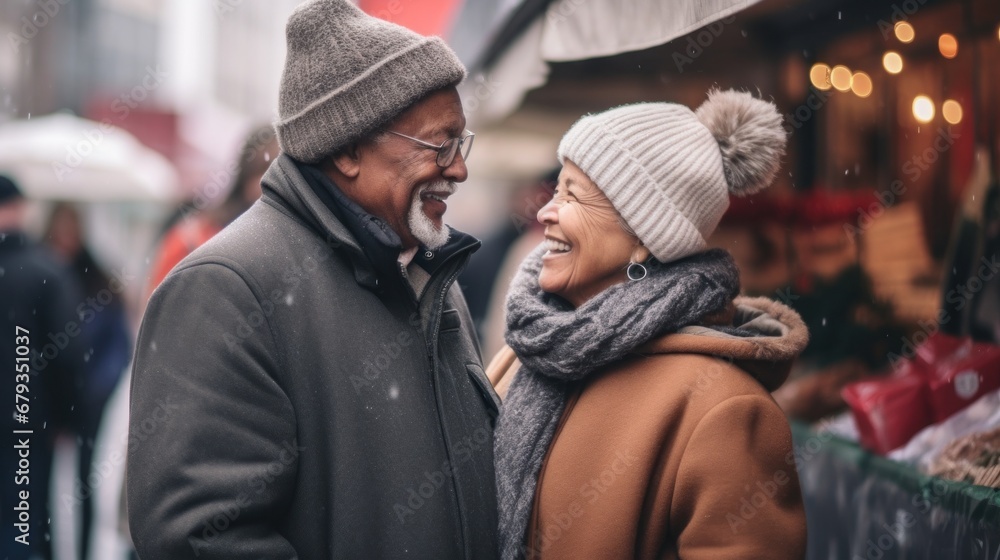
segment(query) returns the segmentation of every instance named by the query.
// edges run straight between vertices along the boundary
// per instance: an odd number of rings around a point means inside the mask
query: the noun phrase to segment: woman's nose
[[[558,213],[555,199],[553,198],[538,211],[536,217],[538,222],[544,225],[550,225],[558,222]]]

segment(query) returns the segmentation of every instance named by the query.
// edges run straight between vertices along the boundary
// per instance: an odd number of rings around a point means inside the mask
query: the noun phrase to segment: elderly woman
[[[706,242],[727,207],[729,195],[746,196],[767,187],[775,176],[786,139],[774,106],[742,92],[713,92],[696,113],[677,104],[647,103],[624,106],[580,119],[563,138],[558,154],[563,166],[554,200],[537,213],[547,239],[522,265],[507,299],[507,347],[490,364],[490,378],[505,397],[497,427],[495,447],[502,559],[692,559],[803,558],[806,526],[788,423],[769,393],[783,383],[792,361],[808,341],[807,329],[794,311],[774,301],[739,297],[738,270],[723,250],[707,250]]]

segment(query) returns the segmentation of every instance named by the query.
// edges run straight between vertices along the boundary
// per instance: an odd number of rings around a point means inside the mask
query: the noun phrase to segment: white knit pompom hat
[[[729,204],[729,195],[746,196],[766,188],[773,181],[785,149],[786,137],[776,106],[744,92],[715,90],[709,92],[707,101],[694,112],[682,105],[670,103],[642,103],[623,106],[580,118],[564,136],[558,148],[559,162],[571,161],[583,170],[610,200],[619,213],[657,260],[666,263],[705,250],[708,238],[715,229]]]

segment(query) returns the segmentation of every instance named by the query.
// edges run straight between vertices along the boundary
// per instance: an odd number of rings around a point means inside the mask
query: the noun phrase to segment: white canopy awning
[[[554,0],[539,12],[523,32],[508,45],[492,45],[479,52],[500,51],[500,55],[463,84],[462,93],[472,124],[479,126],[500,120],[517,109],[527,91],[545,84],[548,77],[548,63],[604,57],[661,45],[754,5],[761,0],[632,0],[628,2],[617,0]]]
[[[54,114],[47,116],[0,124],[0,172],[14,178],[29,198],[40,200],[100,201],[104,200],[169,201],[178,198],[178,176],[170,162],[160,154],[145,146],[127,131],[109,124],[87,120],[68,114]]]
[[[759,0],[634,0],[627,2],[616,0],[555,0],[546,11],[539,49],[542,60],[554,62],[580,60],[614,55],[661,45],[742,10],[758,2]]]

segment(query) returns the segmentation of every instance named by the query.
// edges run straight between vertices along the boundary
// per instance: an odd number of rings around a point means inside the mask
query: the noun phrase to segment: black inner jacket
[[[379,277],[389,280],[389,285],[380,282],[379,291],[390,289],[406,290],[410,285],[400,273],[398,258],[403,249],[399,236],[381,219],[367,212],[344,194],[322,171],[311,165],[296,162],[303,176],[313,191],[352,234],[361,246],[365,256]],[[451,228],[451,234],[446,244],[436,251],[431,251],[421,246],[411,261],[432,276],[453,256],[466,249],[478,249],[480,242],[472,236]]]

